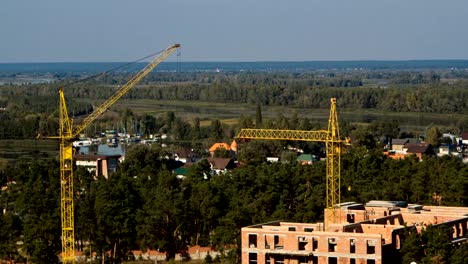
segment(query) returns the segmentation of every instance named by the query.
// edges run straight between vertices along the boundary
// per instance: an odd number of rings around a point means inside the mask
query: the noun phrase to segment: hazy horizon
[[[357,0],[353,1],[331,0],[298,0],[291,2],[276,0],[162,0],[158,1],[146,0],[136,1],[112,0],[70,2],[57,0],[21,0],[17,1],[4,1],[0,6],[0,33],[2,40],[0,47],[0,63],[83,62],[111,62],[130,61],[166,47],[173,43],[181,43],[181,60],[193,62],[311,61],[463,60],[468,58],[468,35],[463,31],[468,25],[468,1],[454,0],[446,2],[435,0]],[[172,55],[167,61],[176,61],[176,56]]]

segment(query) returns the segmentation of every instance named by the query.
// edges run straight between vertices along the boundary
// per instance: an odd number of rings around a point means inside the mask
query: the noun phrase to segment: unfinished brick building
[[[400,248],[400,239],[406,226],[419,230],[428,225],[447,225],[454,228],[453,243],[459,243],[466,240],[468,227],[468,207],[451,207],[408,205],[402,202],[372,201],[365,205],[351,202],[338,205],[335,210],[336,223],[332,224],[326,216],[325,223],[306,224],[308,223],[274,222],[245,227],[241,229],[242,243],[242,264],[301,264],[350,263],[369,264],[394,263],[395,254]],[[329,217],[332,215],[330,210],[325,208],[325,215]]]

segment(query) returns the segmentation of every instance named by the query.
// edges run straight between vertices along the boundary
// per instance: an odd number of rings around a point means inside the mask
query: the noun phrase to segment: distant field
[[[193,120],[196,116],[202,120],[201,125],[205,126],[210,124],[210,121],[203,121],[214,118],[220,119],[223,123],[232,125],[237,123],[241,115],[255,117],[256,106],[249,104],[229,104],[194,101],[175,101],[153,100],[130,100],[126,99],[119,102],[117,107],[122,108],[128,107],[137,113],[146,113],[162,115],[170,111],[174,112],[178,116],[182,117],[188,120]],[[446,126],[456,125],[459,119],[466,118],[466,115],[456,114],[423,113],[407,112],[385,112],[374,110],[360,110],[338,109],[339,119],[355,124],[363,124],[378,120],[398,120],[402,130],[413,131],[424,131],[429,125]],[[316,122],[323,123],[325,129],[329,116],[329,109],[310,109],[292,108],[277,106],[269,106],[261,108],[264,118],[273,118],[281,114],[290,117],[295,113],[301,118],[308,117],[311,122]]]
[[[45,159],[57,157],[59,153],[58,145],[58,141],[54,140],[0,140],[0,158],[7,161],[11,163],[22,160]]]

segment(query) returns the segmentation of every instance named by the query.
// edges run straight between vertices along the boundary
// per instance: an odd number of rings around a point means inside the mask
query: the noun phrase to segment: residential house
[[[403,139],[392,139],[391,142],[391,147],[390,149],[394,151],[403,151],[403,146],[404,148],[405,144],[409,143],[409,139],[407,138]]]
[[[435,154],[433,148],[431,144],[421,143],[407,143],[404,148],[403,151],[404,149],[405,154],[409,155],[414,154],[421,160],[423,159],[423,155],[433,155]]]
[[[468,146],[468,132],[463,132],[461,135],[461,144],[466,145],[464,146]]]
[[[174,152],[174,159],[181,162],[186,163],[190,162],[191,163],[198,161],[200,158],[200,156],[191,149],[185,148],[180,148]]]
[[[451,155],[459,155],[459,153],[457,151],[455,146],[450,144],[444,144],[439,147],[438,150],[437,156],[442,157],[440,156]]]
[[[211,157],[213,157],[216,150],[219,149],[224,149],[228,151],[232,150],[231,149],[230,145],[226,143],[216,143],[212,145],[209,149],[209,150]]]
[[[314,155],[310,154],[302,154],[298,156],[296,160],[301,164],[304,165],[312,165],[313,163],[313,162],[317,161],[317,159]]]
[[[233,160],[234,159],[226,158],[207,158],[207,160],[210,164],[211,166],[212,174],[218,175],[220,174],[224,174],[227,170],[232,169],[236,167],[236,165]]]
[[[87,168],[89,172],[94,172],[96,176],[102,175],[107,179],[112,173],[116,172],[117,169],[121,161],[122,155],[108,155],[86,154],[79,154],[74,156],[75,161],[77,166],[81,166]]]
[[[231,157],[236,158],[237,154],[238,146],[236,141],[234,139],[233,141],[230,145],[226,143],[216,143],[212,145],[209,149],[209,150],[211,157],[213,157],[215,152],[218,148],[221,148],[226,150],[230,153]]]

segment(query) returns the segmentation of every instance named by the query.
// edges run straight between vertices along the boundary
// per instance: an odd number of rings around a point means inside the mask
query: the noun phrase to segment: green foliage
[[[57,255],[60,251],[60,221],[59,198],[58,178],[59,180],[58,165],[55,161],[47,164],[42,162],[35,162],[26,167],[24,172],[26,176],[21,194],[18,198],[18,204],[16,209],[23,220],[23,226],[22,239],[25,251],[29,256],[31,261],[35,263],[58,263],[58,259]]]
[[[449,259],[452,254],[453,248],[452,244],[450,243],[452,236],[453,232],[453,228],[450,226],[446,226],[442,225],[437,227],[430,225],[422,232],[421,237],[422,244],[424,245],[425,257],[425,262],[432,263],[436,259],[441,263],[448,263]]]
[[[424,255],[423,247],[422,249],[421,244],[420,236],[414,228],[410,228],[406,227],[401,244],[400,254],[402,258],[400,263],[408,263],[415,262],[417,263],[421,261]]]
[[[261,106],[258,104],[257,103],[256,113],[256,117],[255,124],[257,128],[260,128],[262,124],[263,120],[263,118],[261,110]]]
[[[19,253],[16,247],[16,243],[22,232],[22,222],[18,215],[9,212],[5,214],[0,214],[0,259],[4,260],[9,258],[18,259],[19,257]]]
[[[413,262],[420,263],[466,263],[468,255],[467,254],[468,244],[464,243],[460,245],[452,245],[451,241],[452,237],[453,229],[451,226],[439,225],[435,226],[429,225],[418,234],[414,228],[406,228],[402,241],[400,253],[401,259],[401,263],[409,263]]]
[[[212,122],[209,129],[210,133],[210,138],[217,140],[223,139],[223,129],[221,123],[218,119],[216,119],[212,121]]]
[[[440,141],[442,134],[436,126],[432,126],[426,130],[426,142],[434,146],[439,146],[441,142]]]
[[[213,157],[220,158],[230,158],[230,153],[227,149],[223,148],[217,148],[214,152]]]
[[[107,180],[101,177],[96,180],[84,169],[75,170],[76,190],[76,238],[79,242],[77,249],[98,251],[98,255],[111,251],[107,258],[122,262],[130,249],[159,249],[167,252],[167,258],[171,259],[180,250],[185,250],[188,245],[212,246],[219,249],[240,243],[240,229],[245,226],[279,219],[298,222],[314,222],[322,219],[325,205],[325,162],[318,162],[311,166],[302,166],[295,162],[270,164],[261,159],[247,164],[223,176],[209,177],[210,165],[204,160],[195,165],[184,180],[178,180],[172,173],[172,161],[161,158],[165,155],[162,149],[140,145],[130,149],[118,173],[114,174]],[[342,157],[342,190],[352,187],[350,191],[342,191],[342,201],[365,202],[372,199],[393,200],[405,200],[411,203],[436,204],[432,194],[436,193],[442,198],[441,204],[467,206],[468,166],[455,157],[429,158],[421,162],[415,158],[400,160],[389,159],[376,150],[356,149]],[[17,219],[13,214],[3,215],[0,219],[1,224],[13,232],[6,233],[0,230],[0,255],[10,254],[19,258],[16,242],[22,240],[29,257],[38,263],[54,263],[60,248],[60,225],[58,175],[58,162],[35,162],[31,164],[20,163],[5,170],[6,175],[12,175],[17,183],[8,195],[2,194],[2,205],[6,201],[14,207],[11,212],[18,213]],[[424,235],[418,236],[409,229],[402,247],[402,260],[427,261],[431,258],[439,258],[447,263],[452,258],[455,263],[463,258],[464,252],[456,248],[452,252],[445,242],[449,234],[429,226]],[[259,157],[261,151],[276,149],[267,142],[261,143],[252,142],[241,149],[252,149],[252,158]],[[235,261],[239,253],[233,250],[229,258]],[[422,254],[417,244],[424,245]]]
[[[133,179],[119,173],[115,173],[109,180],[99,177],[96,188],[96,195],[94,209],[96,213],[97,239],[97,248],[100,253],[106,250],[111,250],[111,257],[115,255],[117,260],[124,259],[128,251],[134,248],[136,239],[136,216],[138,208],[140,208],[140,197],[132,181]]]
[[[287,153],[282,158],[291,162],[268,164],[265,157],[281,155],[288,145],[301,148],[318,156],[323,156],[323,145],[316,143],[273,141],[254,141],[239,147],[239,160],[243,166],[222,176],[210,177],[210,165],[205,159],[193,166],[184,180],[178,180],[172,172],[178,165],[172,160],[164,158],[167,153],[163,148],[138,145],[130,148],[118,172],[107,180],[101,177],[96,180],[85,170],[76,169],[76,227],[77,249],[98,251],[99,255],[111,251],[109,258],[116,262],[124,260],[129,249],[158,249],[166,251],[168,259],[173,259],[175,253],[195,244],[222,249],[226,246],[240,245],[240,227],[279,219],[301,222],[312,222],[322,219],[325,200],[325,162],[319,162],[311,166],[299,166],[295,160],[294,153]],[[190,73],[182,76],[165,75],[148,79],[146,85],[129,94],[128,98],[135,98],[233,103],[257,105],[256,116],[241,116],[238,126],[244,128],[255,127],[312,130],[324,129],[321,124],[299,116],[297,112],[289,118],[283,110],[270,118],[263,118],[261,106],[273,106],[329,109],[329,97],[339,97],[339,107],[354,109],[373,109],[381,111],[403,111],[465,113],[467,104],[466,81],[460,81],[452,85],[441,84],[436,76],[412,73],[397,75],[381,73],[390,84],[386,89],[363,87],[362,79],[375,76],[371,73],[352,76],[336,73],[320,77],[308,73],[294,74],[289,73],[225,74]],[[396,138],[401,134],[398,121],[369,121],[367,125],[356,125],[350,122],[341,122],[341,133],[353,136],[354,149],[342,157],[342,191],[342,201],[365,202],[372,199],[403,200],[413,203],[468,206],[468,166],[455,157],[428,158],[421,162],[413,157],[402,160],[393,160],[383,156],[379,148],[381,137]],[[0,168],[0,184],[6,184],[7,176],[14,178],[18,185],[7,195],[2,194],[0,207],[13,207],[12,213],[0,216],[0,224],[11,232],[0,231],[0,256],[13,255],[19,258],[16,242],[20,240],[24,242],[26,254],[36,263],[55,263],[60,247],[58,162],[34,163]],[[22,87],[8,87],[0,92],[6,99],[9,111],[0,113],[0,138],[17,138],[32,137],[38,132],[55,135],[57,128],[56,99],[45,99],[51,96],[41,84]],[[162,116],[150,114],[136,115],[129,109],[123,109],[120,120],[104,119],[97,126],[115,125],[124,127],[127,132],[170,133],[170,140],[197,142],[200,149],[204,147],[202,140],[211,141],[229,138],[237,127],[228,125],[213,117],[209,126],[201,126],[201,118],[195,118],[191,123],[170,111]],[[452,250],[446,246],[446,232],[429,227],[422,237],[409,230],[402,245],[402,261],[431,261],[434,257],[446,262],[463,263],[466,254],[463,246]],[[121,84],[125,76],[112,75],[67,90],[71,98],[100,101],[109,97],[115,85]],[[89,104],[70,100],[70,108],[75,115],[90,112]],[[240,250],[228,251],[226,258],[232,263],[238,262]],[[181,79],[187,84],[162,87],[154,82],[174,82]],[[438,131],[428,131],[427,140],[438,139]],[[466,124],[462,117],[457,125],[459,129]],[[215,155],[224,157],[228,153],[219,151]],[[182,106],[194,112],[199,111],[191,106]],[[434,200],[433,196],[443,197],[441,201]]]
[[[454,264],[466,264],[468,259],[468,243],[463,243],[457,248],[455,248],[451,257],[449,263]]]
[[[268,119],[263,118],[261,106],[265,108],[275,106],[293,108],[328,109],[330,97],[337,97],[340,109],[366,110],[370,109],[376,112],[460,113],[467,113],[468,105],[468,94],[465,89],[467,81],[456,75],[457,81],[453,83],[435,81],[441,73],[377,71],[341,72],[325,73],[318,75],[314,73],[227,73],[223,74],[197,73],[172,74],[159,72],[155,75],[148,76],[142,82],[143,86],[131,91],[124,97],[132,99],[179,101],[194,101],[237,105],[242,104],[256,106],[254,117],[241,118],[241,127],[268,127]],[[20,86],[5,84],[0,86],[0,107],[6,107],[7,111],[0,111],[0,139],[33,138],[39,133],[43,135],[55,135],[58,128],[58,97],[55,89],[51,88],[49,84],[26,84]],[[187,120],[177,121],[173,110],[159,117],[153,113],[141,115],[135,114],[127,108],[113,110],[120,112],[120,118],[112,117],[104,117],[96,122],[96,126],[104,129],[117,127],[133,134],[139,132],[149,134],[170,132],[175,134],[176,139],[186,140],[192,138]],[[123,84],[130,74],[120,73],[76,84],[66,88],[70,116],[79,117],[90,113],[95,105],[110,97],[114,93],[116,86]],[[283,119],[278,115],[276,128],[297,128],[299,124]],[[218,130],[220,125],[214,120],[214,129],[209,129],[210,137],[223,138],[224,134]],[[461,117],[450,121],[459,129],[466,129],[466,118]],[[200,113],[200,109],[187,104],[180,106],[184,112]],[[396,137],[394,127],[382,127],[384,136]],[[454,73],[444,73],[447,78],[453,78]],[[382,89],[379,80],[384,80],[387,84]],[[369,123],[371,119],[363,117],[364,122]],[[210,110],[209,117],[213,118],[212,113],[217,111]]]
[[[213,263],[213,259],[210,254],[207,254],[204,261],[205,261],[206,264],[210,264]]]
[[[343,196],[342,200],[351,201],[364,202],[375,199],[380,200],[403,200],[411,203],[424,204],[438,204],[438,201],[432,197],[436,194],[442,197],[442,205],[449,205],[468,206],[468,199],[465,198],[468,193],[467,185],[468,175],[466,174],[467,166],[459,158],[446,156],[441,158],[431,157],[420,161],[415,157],[411,157],[401,160],[394,160],[386,157],[379,151],[366,151],[364,157],[360,154],[354,152],[343,157],[342,162],[343,171],[341,175],[344,186],[351,186],[353,191],[347,192],[342,192]]]

